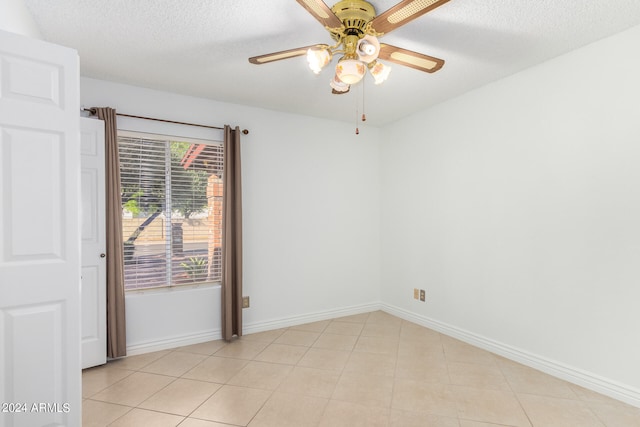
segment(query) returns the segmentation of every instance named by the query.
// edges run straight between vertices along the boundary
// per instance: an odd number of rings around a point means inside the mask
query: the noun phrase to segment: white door
[[[106,363],[106,271],[105,212],[105,170],[104,121],[95,119],[80,118],[81,134],[81,228],[82,280],[81,295],[82,369],[88,368]]]
[[[77,51],[0,30],[0,405],[0,425],[20,427],[63,426],[79,426],[81,422],[80,300],[80,224],[79,65]]]

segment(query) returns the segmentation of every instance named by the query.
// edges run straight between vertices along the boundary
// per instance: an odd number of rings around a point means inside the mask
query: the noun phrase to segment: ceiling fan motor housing
[[[345,28],[344,33],[345,36],[354,35],[360,38],[364,36],[367,24],[376,16],[375,8],[369,3],[363,0],[342,0],[335,4],[331,9],[334,13],[342,22]],[[339,34],[332,34],[336,40],[339,38]]]

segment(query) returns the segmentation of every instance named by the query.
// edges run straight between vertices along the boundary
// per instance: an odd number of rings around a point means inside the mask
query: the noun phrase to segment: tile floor
[[[125,358],[83,372],[83,426],[88,427],[108,426],[199,427],[247,426],[392,427],[490,427],[494,426],[561,427],[640,427],[640,409],[622,403],[539,372],[420,326],[379,311],[244,336],[231,343],[216,341]]]

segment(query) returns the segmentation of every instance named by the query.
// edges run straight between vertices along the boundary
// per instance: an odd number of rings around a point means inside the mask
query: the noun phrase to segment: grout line
[[[514,390],[512,385],[504,371],[503,368],[500,363],[496,363],[497,366],[504,378],[511,392],[517,401],[521,409],[522,410],[531,426],[535,426],[529,414],[526,410],[517,392]]]

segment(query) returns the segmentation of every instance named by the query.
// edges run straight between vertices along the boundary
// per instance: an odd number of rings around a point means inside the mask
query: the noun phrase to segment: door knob
[[[101,258],[105,258],[106,256],[106,254],[105,253],[101,253],[100,256]]]

